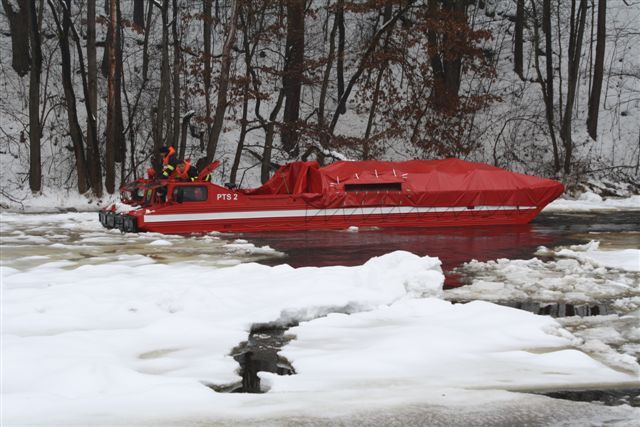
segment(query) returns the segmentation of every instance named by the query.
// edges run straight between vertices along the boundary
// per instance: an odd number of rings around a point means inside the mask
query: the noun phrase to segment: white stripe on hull
[[[368,207],[323,209],[251,211],[217,212],[200,213],[168,214],[144,215],[144,223],[158,223],[180,221],[196,221],[219,220],[289,218],[297,218],[301,217],[311,219],[317,217],[347,216],[382,215],[397,215],[423,213],[490,211],[520,211],[538,209],[534,206],[476,206],[472,209],[465,207],[425,207],[396,206],[392,207]]]

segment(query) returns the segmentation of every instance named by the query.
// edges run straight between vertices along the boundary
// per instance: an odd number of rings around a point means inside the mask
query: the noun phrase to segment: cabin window
[[[206,186],[179,186],[174,189],[173,194],[173,199],[180,202],[191,202],[206,201],[208,197],[208,194]]]
[[[363,184],[359,183],[357,184],[345,184],[345,192],[370,192],[393,191],[398,191],[398,192],[402,190],[402,183],[371,183]]]

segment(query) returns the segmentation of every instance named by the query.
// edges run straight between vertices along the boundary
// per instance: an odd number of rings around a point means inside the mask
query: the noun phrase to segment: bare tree
[[[169,67],[169,27],[169,21],[168,16],[169,2],[164,0],[161,5],[162,39],[160,82],[157,105],[155,111],[155,117],[153,129],[154,138],[154,166],[156,170],[159,170],[162,163],[160,151],[161,146],[167,142],[166,136],[169,132],[165,133],[165,122],[168,130],[171,124],[166,122],[167,118],[167,113],[170,109],[170,85],[171,81]]]
[[[337,12],[334,17],[333,24],[329,37],[329,45],[319,98],[317,116],[318,129],[320,134],[319,141],[320,145],[324,148],[328,148],[330,137],[329,133],[326,127],[326,117],[325,115],[326,101],[330,77],[335,57],[335,40],[339,24]]]
[[[588,132],[592,139],[597,140],[598,119],[603,78],[603,74],[606,40],[606,12],[607,4],[606,0],[598,0],[598,7],[596,52],[594,64],[594,70],[593,81],[589,101],[587,124]]]
[[[461,78],[462,56],[455,54],[450,47],[452,43],[449,39],[452,35],[448,32],[439,31],[437,25],[427,33],[430,63],[434,78],[433,90],[431,94],[432,101],[438,110],[454,112],[458,105]],[[439,0],[428,0],[428,12],[430,16],[441,21],[463,20],[466,22],[466,8],[464,0],[443,1]]]
[[[551,11],[550,0],[544,0],[543,5],[542,27],[545,32],[545,48],[546,70],[546,79],[542,74],[539,61],[539,28],[540,24],[536,7],[536,0],[531,0],[533,16],[534,42],[534,62],[537,75],[537,79],[540,84],[545,105],[545,116],[548,128],[550,138],[552,143],[554,163],[553,169],[555,173],[559,173],[561,166],[559,150],[556,134],[554,118],[553,64],[552,40],[551,29]]]
[[[12,1],[6,0],[2,0],[2,4],[9,22],[12,45],[12,67],[19,76],[24,76],[28,73],[30,65],[29,44],[29,6],[30,0],[19,0],[18,5],[18,10],[14,10]]]
[[[76,166],[78,191],[82,194],[86,193],[88,189],[86,162],[83,143],[82,132],[78,120],[78,116],[76,106],[76,98],[71,75],[71,57],[69,39],[69,35],[71,24],[70,10],[71,4],[70,0],[64,0],[62,9],[63,17],[62,24],[57,15],[56,9],[52,0],[48,0],[49,5],[57,28],[62,61],[62,80],[69,127],[69,131],[72,142]]]
[[[341,99],[344,93],[344,62],[345,40],[344,6],[344,0],[337,0],[336,7],[336,14],[335,18],[337,23],[338,33],[337,67],[337,81],[338,89],[337,98]],[[346,111],[346,105],[339,105],[339,114],[344,114]]]
[[[561,133],[564,149],[564,173],[568,174],[571,168],[573,147],[572,134],[572,125],[573,111],[579,74],[579,69],[587,10],[587,0],[581,0],[576,11],[576,0],[572,0],[569,41],[568,60],[568,72],[567,91],[564,116],[562,122]]]
[[[285,94],[285,101],[283,117],[283,127],[281,135],[283,149],[290,155],[294,157],[299,153],[298,141],[297,122],[299,118],[300,100],[304,67],[304,33],[305,29],[304,18],[305,0],[287,0],[287,32],[285,60],[285,67],[283,75],[283,87]]]
[[[107,108],[107,131],[105,157],[106,158],[105,167],[106,176],[105,185],[108,193],[113,194],[115,190],[115,172],[116,150],[123,145],[121,141],[122,137],[121,131],[121,127],[118,122],[118,109],[121,116],[121,106],[119,102],[120,98],[119,94],[121,84],[118,78],[117,64],[119,55],[118,51],[120,46],[119,39],[119,0],[109,0],[109,20],[110,39],[108,43],[108,85]]]
[[[40,96],[40,81],[42,61],[40,34],[35,0],[29,0],[28,24],[29,28],[30,64],[29,101],[29,128],[30,150],[30,165],[29,178],[30,188],[32,192],[40,192],[42,182],[41,164],[41,148],[40,144],[41,136],[41,126],[39,114]]]
[[[524,79],[523,72],[523,39],[524,17],[524,0],[517,0],[516,15],[515,28],[514,51],[514,70],[518,75],[522,79]]]
[[[242,83],[242,112],[240,133],[230,174],[229,182],[235,184],[246,137],[248,131],[248,106],[249,100],[252,96],[250,88],[252,78],[253,66],[252,61],[257,48],[259,44],[260,36],[263,31],[265,16],[265,12],[269,2],[263,2],[261,8],[254,8],[252,2],[246,2],[243,11],[240,15],[244,56],[244,63],[245,73]],[[249,32],[254,27],[254,32],[253,37]]]
[[[276,120],[282,106],[284,98],[284,90],[280,89],[275,105],[270,114],[268,120],[265,120],[259,113],[260,104],[258,99],[256,103],[256,114],[265,131],[265,140],[262,158],[261,161],[261,182],[264,183],[269,179],[272,168],[271,162],[275,129]]]
[[[87,115],[87,126],[89,130],[87,134],[87,140],[89,148],[87,154],[87,158],[89,166],[91,184],[94,194],[99,198],[102,194],[102,178],[100,156],[97,134],[97,71],[96,48],[96,0],[88,0],[87,5],[87,42],[86,46],[87,56],[87,93],[85,96],[88,102]]]
[[[180,96],[181,98],[180,81],[181,55],[180,50],[180,41],[178,35],[178,22],[179,16],[177,0],[172,0],[172,22],[171,26],[173,45],[173,82],[172,86],[173,92],[173,120],[172,118],[173,129],[171,133],[171,141],[175,146],[180,140],[180,115],[181,109]],[[185,152],[180,144],[179,154],[179,158],[184,159]]]
[[[231,51],[235,42],[236,35],[239,4],[239,0],[232,0],[232,13],[230,19],[222,54],[222,63],[221,68],[217,102],[211,134],[208,141],[206,158],[208,163],[214,160],[218,142],[223,126],[224,117],[227,107],[227,95],[231,63]]]
[[[133,17],[133,22],[138,28],[143,30],[145,29],[144,12],[144,0],[134,0]]]
[[[392,29],[398,19],[405,14],[413,2],[414,1],[409,0],[405,6],[400,9],[374,33],[361,57],[357,67],[354,73],[349,80],[342,97],[339,98],[337,107],[333,115],[329,129],[332,134],[340,116],[340,111],[344,110],[348,99],[354,86],[365,70],[369,59],[375,50],[381,37],[388,31]]]
[[[210,94],[211,86],[211,79],[212,39],[212,0],[203,0],[203,31],[204,45],[203,58],[204,64],[203,77],[207,127],[208,135],[212,131],[208,121],[211,116],[211,98]]]
[[[374,120],[378,106],[382,80],[386,67],[386,60],[379,61],[374,90],[372,97],[367,124],[363,140],[362,153],[362,160],[369,160],[371,155],[371,149],[370,138]],[[391,2],[387,0],[384,8],[383,17],[383,23],[389,21],[392,15],[393,6]],[[388,48],[389,40],[393,31],[389,30],[384,40],[382,47],[383,53]]]

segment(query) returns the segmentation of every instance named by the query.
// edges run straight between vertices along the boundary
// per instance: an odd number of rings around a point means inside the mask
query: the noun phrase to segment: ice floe
[[[167,422],[180,424],[189,419],[246,419],[294,414],[319,415],[351,413],[368,408],[437,401],[443,397],[465,395],[476,403],[490,395],[509,400],[500,390],[534,390],[571,384],[588,385],[628,384],[639,380],[633,372],[616,370],[578,349],[584,340],[565,330],[556,320],[485,302],[454,304],[442,300],[443,277],[439,260],[396,251],[355,267],[292,268],[284,264],[272,267],[250,263],[219,269],[200,265],[141,263],[69,266],[61,265],[22,270],[1,267],[3,299],[2,345],[3,424],[63,424],[76,423],[131,424]],[[252,325],[270,323],[288,324],[303,322],[290,332],[297,336],[283,351],[298,372],[287,378],[261,373],[270,392],[257,396],[214,392],[206,385],[222,385],[239,381],[236,362],[228,354],[246,337]]]

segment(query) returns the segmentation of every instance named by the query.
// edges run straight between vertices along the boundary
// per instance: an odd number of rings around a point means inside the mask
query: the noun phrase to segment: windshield
[[[150,188],[149,188],[145,190],[144,205],[146,206],[150,205],[153,201],[153,199],[154,189]]]

